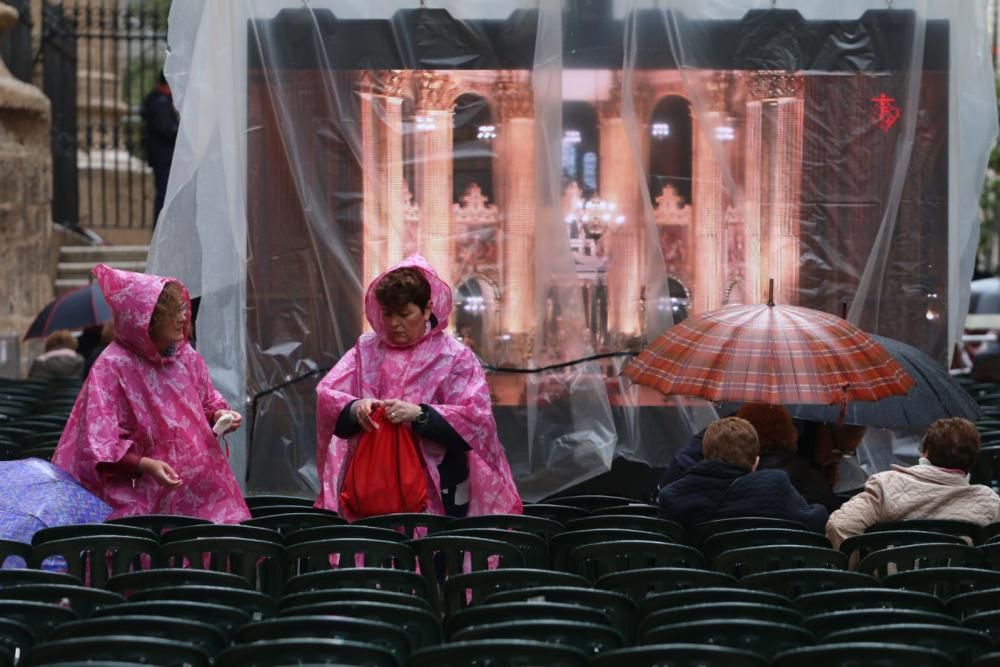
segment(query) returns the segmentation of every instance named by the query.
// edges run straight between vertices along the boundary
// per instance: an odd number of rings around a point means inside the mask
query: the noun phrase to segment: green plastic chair
[[[993,643],[989,636],[983,633],[965,628],[923,624],[893,624],[874,627],[864,627],[830,633],[824,641],[829,643],[852,642],[883,642],[905,644],[938,650],[952,657],[958,665],[966,665],[981,654],[992,651]]]
[[[1000,652],[991,652],[993,653],[982,654],[971,663],[970,662],[971,667],[1000,667]]]
[[[622,529],[609,528],[605,529],[592,529],[576,531],[567,531],[554,536],[549,543],[550,566],[552,570],[569,571],[569,557],[573,549],[586,544],[631,540],[646,541],[655,541],[673,544],[673,540],[667,536],[660,533]]]
[[[566,527],[560,522],[538,516],[498,514],[486,514],[452,519],[447,525],[446,530],[451,531],[480,528],[492,528],[525,532],[537,535],[547,542],[555,535],[564,531]]]
[[[593,494],[586,494],[582,495],[573,495],[549,498],[545,501],[580,508],[590,513],[600,509],[604,509],[609,507],[626,505],[636,501],[636,500],[620,496]]]
[[[548,564],[548,551],[546,541],[537,535],[520,531],[494,528],[475,528],[453,529],[450,524],[447,529],[434,533],[434,536],[446,536],[469,537],[494,540],[508,543],[516,547],[521,553],[523,560],[523,566],[529,568],[546,568]]]
[[[273,530],[284,536],[294,532],[308,528],[335,525],[347,525],[346,520],[337,516],[313,513],[295,512],[294,513],[276,514],[254,518],[244,521],[242,525]]]
[[[788,607],[790,603],[786,597],[774,593],[733,587],[717,587],[695,588],[652,594],[643,599],[639,605],[640,616],[644,618],[661,610],[667,610],[685,606],[720,603],[729,604],[735,604],[746,603],[770,606]]]
[[[524,504],[523,511],[525,516],[531,516],[549,519],[564,525],[574,519],[585,517],[589,515],[588,511],[581,508],[551,503],[536,503],[534,504]]]
[[[216,667],[272,667],[292,665],[356,665],[368,667],[399,667],[400,663],[392,653],[377,645],[334,639],[277,639],[230,646],[218,655],[215,663]]]
[[[323,590],[349,588],[368,589],[401,593],[426,599],[429,593],[426,582],[420,575],[409,571],[386,568],[347,568],[317,571],[291,577],[286,582],[284,590],[285,595],[316,590]]]
[[[159,616],[126,615],[128,616],[105,616],[61,624],[50,633],[47,641],[120,635],[157,638],[191,644],[201,649],[209,656],[214,656],[226,646],[226,639],[222,632],[213,625],[195,621]]]
[[[265,620],[250,623],[241,628],[236,635],[236,643],[260,642],[287,639],[333,639],[376,646],[387,651],[403,664],[412,649],[410,636],[403,630],[387,622],[328,615],[297,615]]]
[[[215,586],[182,585],[148,589],[137,591],[130,596],[129,602],[162,601],[191,601],[222,605],[246,610],[256,619],[273,616],[277,608],[273,597],[257,591]]]
[[[64,639],[36,644],[22,659],[20,665],[27,667],[64,662],[70,655],[75,661],[96,662],[112,661],[166,665],[184,665],[192,667],[210,667],[209,657],[204,651],[190,643],[138,636],[118,635],[107,635],[98,637]]]
[[[725,551],[714,558],[712,564],[714,570],[730,574],[738,578],[778,570],[809,568],[844,570],[847,565],[847,557],[841,552],[828,548],[792,545],[776,545],[767,547],[754,547]]]
[[[36,641],[35,636],[30,627],[21,622],[9,619],[0,618],[0,650],[9,652],[10,658],[6,663],[3,662],[4,656],[0,654],[0,664],[13,665],[13,656],[19,651],[23,653],[32,647]]]
[[[251,518],[260,518],[268,516],[295,513],[305,513],[338,517],[337,513],[328,510],[300,505],[263,505],[258,507],[250,508]]]
[[[250,495],[245,498],[248,508],[253,508],[269,506],[296,506],[312,508],[315,502],[313,498],[306,498],[294,496],[271,494],[259,494],[257,495]]]
[[[760,621],[796,626],[802,623],[802,614],[787,606],[769,605],[764,604],[726,601],[682,606],[655,611],[643,617],[639,627],[639,636],[644,636],[655,628],[696,621],[723,620],[737,620]]]
[[[460,630],[454,635],[453,640],[457,642],[492,639],[505,640],[509,639],[547,642],[581,649],[589,655],[595,655],[608,650],[612,650],[624,647],[624,640],[621,634],[610,625],[553,620],[536,619],[528,621],[512,621],[473,626]]]
[[[690,642],[690,643],[719,645],[749,651],[763,656],[769,659],[781,651],[815,643],[815,638],[809,631],[797,626],[779,623],[733,619],[734,620],[712,620],[687,622],[653,628],[641,635],[641,644],[664,644]]]
[[[965,545],[928,543],[889,548],[870,553],[857,566],[857,571],[874,576],[880,579],[894,573],[915,570],[921,570],[932,567],[988,568],[989,564],[983,552],[978,548]]]
[[[799,648],[784,652],[776,656],[771,663],[771,667],[955,667],[954,661],[947,655],[941,651],[904,644],[884,642],[850,642]]]
[[[623,505],[619,505],[597,509],[591,512],[590,516],[619,515],[624,515],[654,517],[659,517],[659,508],[655,505],[635,502]]]
[[[14,569],[0,569],[0,589],[15,586],[40,583],[82,586],[82,581],[71,575],[64,573],[22,568]]]
[[[891,530],[905,530],[928,531],[948,534],[963,537],[969,545],[974,543],[980,532],[980,527],[976,524],[957,520],[935,519],[908,519],[896,521],[884,522],[868,527],[865,532],[870,533]]]
[[[415,556],[409,544],[357,538],[339,538],[296,543],[286,546],[286,556],[290,575],[294,576],[312,572],[334,569],[359,567],[372,568],[378,567],[411,571],[415,570]]]
[[[864,609],[860,610],[840,611],[814,615],[804,620],[802,626],[814,633],[820,639],[837,632],[863,627],[899,624],[924,624],[957,627],[958,623],[955,618],[947,614],[905,609]]]
[[[946,598],[946,610],[960,619],[963,619],[974,614],[993,611],[1000,608],[1000,586],[976,590]]]
[[[812,593],[851,588],[865,588],[876,587],[880,584],[875,578],[861,573],[821,568],[802,568],[787,570],[779,570],[746,576],[740,580],[740,585],[751,589],[774,592],[789,599]]]
[[[442,582],[453,576],[464,573],[467,566],[469,572],[487,571],[493,565],[498,568],[523,568],[523,555],[517,547],[505,542],[472,537],[446,536],[431,536],[407,542],[416,554],[421,573],[427,581],[435,607],[439,609],[445,604]]]
[[[644,531],[662,535],[679,544],[687,544],[688,536],[684,528],[679,523],[662,518],[627,514],[618,515],[602,514],[571,520],[566,525],[566,531],[599,530],[607,529]]]
[[[737,580],[731,575],[700,569],[667,567],[645,568],[604,575],[595,582],[596,588],[623,593],[630,596],[638,605],[648,596],[672,591],[697,588],[737,586]]]
[[[523,640],[478,640],[464,642],[450,643],[446,645],[422,649],[414,652],[407,663],[407,667],[468,667],[472,665],[489,665],[499,667],[511,667],[523,665],[544,665],[548,667],[588,667],[588,655],[582,651],[569,646],[543,642]]]
[[[918,544],[934,543],[951,544],[968,544],[960,536],[937,532],[919,530],[884,530],[852,536],[842,542],[839,549],[849,557],[851,563],[857,563],[869,554],[883,549]]]
[[[352,524],[344,525],[328,525],[301,529],[285,535],[285,542],[286,546],[307,542],[311,542],[332,539],[366,539],[400,543],[408,540],[404,534],[390,529]]]
[[[938,567],[907,571],[889,575],[882,579],[882,586],[927,592],[946,600],[958,595],[977,590],[984,590],[992,588],[1000,588],[1000,572],[985,569],[952,567]]]
[[[20,623],[29,628],[36,642],[44,640],[53,629],[60,624],[80,619],[80,614],[70,608],[57,606],[47,603],[28,600],[8,600],[0,599],[0,618]]]
[[[905,609],[935,613],[945,613],[945,606],[942,600],[928,593],[895,589],[875,588],[856,588],[828,591],[808,594],[797,597],[791,604],[805,616],[837,612],[870,609]]]
[[[497,603],[522,602],[528,601],[549,602],[580,605],[598,610],[607,615],[614,627],[629,641],[633,640],[639,619],[635,603],[628,597],[619,593],[578,587],[558,586],[540,586],[510,590],[492,594],[481,603],[488,606]]]
[[[153,514],[151,515],[136,515],[107,520],[104,525],[122,525],[145,529],[158,536],[167,531],[183,527],[199,525],[212,525],[210,521],[194,517],[179,515],[163,515]]]
[[[363,518],[355,522],[357,525],[370,526],[390,529],[402,533],[411,540],[433,532],[445,530],[452,517],[425,513],[397,513]]]
[[[158,616],[188,620],[211,625],[220,631],[227,641],[239,628],[251,620],[251,613],[235,607],[211,603],[174,600],[131,602],[106,606],[96,610],[92,615],[91,619],[112,616]]]
[[[794,521],[768,517],[734,517],[732,518],[718,519],[701,523],[690,527],[688,531],[692,545],[700,547],[710,535],[722,533],[766,528],[796,530],[809,530],[804,524]]]
[[[268,542],[280,545],[285,542],[282,536],[277,530],[239,524],[215,524],[209,523],[178,527],[165,532],[160,539],[163,544],[168,544],[196,539],[236,538]]]
[[[995,522],[985,526],[980,526],[977,538],[977,543],[981,544],[985,544],[1000,536],[1000,522]]]
[[[250,583],[241,576],[220,572],[190,568],[163,568],[131,572],[113,576],[106,583],[105,589],[121,594],[127,598],[136,591],[168,586],[183,585],[201,585],[240,588],[250,590]]]
[[[700,569],[705,567],[704,559],[699,551],[685,545],[651,541],[626,540],[585,544],[573,549],[570,554],[568,570],[586,576],[591,581],[596,581],[603,576],[623,571],[657,568],[685,568]]]
[[[755,528],[751,529],[710,534],[701,544],[701,550],[709,560],[726,551],[737,549],[776,545],[797,545],[830,549],[830,543],[825,536],[811,531],[780,528]]]
[[[567,586],[588,588],[590,584],[585,578],[574,574],[539,569],[519,568],[504,568],[495,570],[487,570],[453,575],[445,581],[444,592],[447,612],[451,614],[481,603],[486,598],[498,592],[542,586]]]
[[[285,550],[283,546],[270,541],[232,537],[202,537],[161,544],[160,549],[161,561],[165,567],[181,568],[186,566],[236,574],[247,580],[251,588],[277,598],[280,594],[285,577]],[[193,530],[203,527],[195,526],[177,530]]]
[[[961,623],[962,626],[973,630],[987,634],[995,643],[1000,639],[1000,608],[995,610],[969,615],[964,618]]]
[[[500,603],[467,608],[448,615],[445,621],[445,635],[452,642],[456,633],[468,627],[515,621],[529,622],[543,620],[566,621],[611,626],[610,618],[602,611],[578,605],[547,602],[513,602],[511,603]]]
[[[986,560],[988,566],[995,570],[1000,570],[1000,542],[995,542],[993,543],[985,544],[979,547],[980,552],[981,552]]]
[[[49,527],[38,530],[32,535],[32,546],[36,547],[48,542],[79,538],[116,536],[123,537],[132,537],[159,541],[159,535],[150,530],[134,526],[106,523],[93,523],[91,524],[73,524]]]
[[[591,660],[590,667],[681,667],[768,667],[768,661],[762,656],[752,652],[721,646],[714,646],[684,643],[650,646],[632,647],[602,653]]]
[[[32,547],[31,567],[41,569],[43,562],[54,557],[61,557],[65,563],[67,573],[94,587],[104,588],[110,576],[144,568],[157,562],[159,554],[159,544],[155,539],[110,535],[92,535],[43,542]]]
[[[367,601],[405,606],[410,606],[423,610],[431,611],[432,605],[424,598],[409,594],[383,590],[369,589],[341,588],[307,591],[285,595],[280,602],[280,609],[284,610],[295,607],[310,606],[328,602],[349,601]]]
[[[345,600],[341,601],[320,602],[313,604],[290,607],[282,610],[279,615],[282,618],[309,615],[334,616],[363,619],[383,622],[402,629],[410,639],[413,648],[437,645],[441,642],[440,616],[428,610],[409,605],[390,604],[360,600]]]
[[[119,594],[99,589],[88,587],[57,584],[29,584],[0,589],[0,599],[7,600],[21,600],[39,602],[71,608],[83,618],[89,617],[98,607],[124,602],[124,598]]]

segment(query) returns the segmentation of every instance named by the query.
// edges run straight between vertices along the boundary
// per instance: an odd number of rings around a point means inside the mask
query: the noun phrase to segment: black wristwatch
[[[418,416],[414,420],[414,426],[419,429],[423,427],[427,424],[429,416],[428,413],[428,409],[425,405],[421,405],[421,410]]]

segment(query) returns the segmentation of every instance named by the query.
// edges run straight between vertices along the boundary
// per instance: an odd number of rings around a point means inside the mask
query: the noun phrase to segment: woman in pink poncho
[[[318,386],[317,426],[318,430],[317,464],[322,486],[315,506],[337,511],[353,519],[339,504],[339,492],[361,433],[374,428],[370,413],[381,404],[390,422],[411,425],[426,464],[428,512],[456,516],[522,512],[522,504],[494,423],[486,378],[474,353],[444,331],[452,305],[451,290],[420,255],[413,255],[377,278],[367,289],[364,312],[375,333],[363,334]]]
[[[187,291],[178,280],[117,270],[101,264],[93,271],[114,314],[115,339],[95,362],[80,393],[53,458],[53,463],[71,473],[81,484],[114,508],[110,518],[141,514],[171,514],[193,516],[218,522],[235,523],[251,517],[241,492],[211,427],[229,409],[223,397],[214,389],[204,359],[188,344],[190,303]],[[240,426],[239,414],[231,412],[234,418],[230,431]]]

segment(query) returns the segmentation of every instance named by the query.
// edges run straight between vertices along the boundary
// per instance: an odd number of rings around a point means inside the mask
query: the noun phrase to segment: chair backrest
[[[688,536],[682,525],[676,522],[661,518],[628,514],[616,515],[602,514],[571,520],[566,525],[566,531],[615,529],[634,530],[650,532],[666,536],[678,544],[687,544]]]
[[[970,615],[965,617],[962,621],[962,626],[971,629],[987,634],[995,643],[1000,639],[1000,610],[996,609],[994,610]]]
[[[917,530],[884,530],[852,536],[842,542],[839,549],[856,563],[873,552],[888,548],[918,544],[934,543],[955,544],[968,544],[961,536],[931,531]]]
[[[239,524],[214,524],[210,523],[179,527],[170,530],[162,535],[161,542],[165,544],[196,539],[217,538],[236,538],[283,544],[284,540],[281,534],[276,530]]]
[[[574,519],[588,516],[589,512],[582,508],[552,503],[528,503],[523,506],[524,515],[545,518],[564,524]]]
[[[673,608],[661,609],[644,616],[639,628],[639,635],[644,636],[655,628],[693,621],[734,619],[739,620],[763,621],[791,625],[799,625],[802,621],[802,614],[787,606],[772,605],[744,602],[714,602],[681,606]]]
[[[652,594],[643,599],[639,605],[640,616],[645,617],[664,609],[672,609],[684,606],[719,603],[749,603],[770,606],[778,606],[787,607],[791,604],[787,597],[775,593],[727,586],[712,586],[714,587],[695,588]]]
[[[985,569],[954,567],[935,567],[901,572],[883,577],[882,586],[927,592],[946,600],[962,593],[993,588],[1000,588],[1000,572]]]
[[[170,601],[168,600],[203,602],[234,607],[248,611],[254,619],[269,617],[275,614],[276,606],[273,597],[257,591],[215,586],[182,585],[149,589],[135,592],[129,597],[129,602],[158,601]]]
[[[639,569],[603,575],[595,583],[596,588],[628,594],[638,605],[648,596],[666,592],[696,588],[737,586],[737,580],[730,575],[701,569],[670,567],[656,567]]]
[[[159,601],[129,602],[101,607],[92,614],[90,618],[102,618],[108,616],[162,616],[195,621],[212,625],[220,631],[227,641],[237,629],[251,620],[251,612],[231,606],[202,602],[172,600]]]
[[[941,651],[955,658],[957,664],[966,665],[978,656],[991,650],[993,645],[992,640],[985,634],[966,628],[938,625],[906,623],[855,628],[832,633],[827,636],[825,641],[830,643],[847,642],[885,642],[914,645]]]
[[[258,518],[275,515],[294,513],[307,513],[328,516],[338,516],[336,512],[328,510],[301,505],[295,504],[291,505],[264,505],[251,508],[250,510],[252,518]]]
[[[379,647],[389,652],[403,665],[411,650],[410,639],[406,632],[398,627],[386,622],[329,615],[296,615],[253,622],[241,627],[236,636],[236,643],[258,642],[285,639],[332,639],[365,644]]]
[[[268,667],[282,665],[316,665],[329,664],[364,665],[368,667],[398,667],[399,663],[394,655],[382,647],[371,644],[331,639],[275,639],[231,646],[218,655],[214,664],[218,667]]]
[[[432,609],[431,604],[424,597],[420,597],[410,594],[384,590],[348,588],[317,590],[288,594],[281,598],[280,607],[282,611],[295,607],[308,607],[329,602],[369,601],[404,606],[409,606],[428,611]]]
[[[769,658],[781,651],[815,643],[815,638],[811,633],[801,627],[773,622],[732,619],[730,620],[711,620],[686,622],[652,628],[641,635],[641,644],[665,644],[686,642],[718,645],[748,650]]]
[[[436,645],[441,642],[440,616],[425,608],[420,608],[410,605],[401,605],[361,600],[336,601],[318,602],[314,604],[291,607],[282,610],[279,616],[283,618],[307,615],[325,615],[374,620],[387,623],[403,630],[408,636],[414,649],[419,647]]]
[[[296,543],[287,546],[286,553],[290,575],[298,575],[322,570],[359,567],[373,568],[380,567],[413,571],[415,567],[415,556],[409,544],[358,538],[339,538]]]
[[[69,655],[78,662],[121,662],[188,665],[192,667],[210,667],[209,655],[191,643],[161,639],[122,635],[107,636],[65,639],[37,644],[23,657],[20,664],[26,667],[64,662]]]
[[[203,525],[210,525],[211,521],[194,517],[179,515],[164,515],[154,514],[152,515],[135,515],[107,520],[104,524],[131,526],[148,530],[158,536],[166,531],[188,526]]]
[[[612,542],[589,543],[576,547],[571,551],[569,561],[569,570],[587,577],[593,582],[606,575],[624,571],[662,567],[691,568],[705,568],[705,562],[700,552],[694,548],[684,545],[651,541],[629,540],[621,540]]]
[[[847,642],[792,649],[775,656],[771,663],[773,667],[955,667],[954,661],[946,654],[940,651],[901,643],[875,642]]]
[[[792,545],[809,546],[829,549],[831,545],[828,539],[823,535],[812,531],[781,528],[754,528],[750,529],[716,533],[707,536],[700,546],[706,558],[711,559],[720,554],[729,550],[774,545]]]
[[[624,505],[634,502],[636,500],[620,496],[593,494],[584,494],[547,498],[546,502],[556,503],[558,504],[581,508],[589,512],[609,507]]]
[[[395,513],[397,514],[382,515],[363,518],[355,522],[356,524],[391,529],[402,533],[412,540],[430,533],[445,529],[452,517],[425,513]]]
[[[19,568],[28,568],[32,550],[31,544],[10,540],[0,539],[0,568],[6,568],[10,567]]]
[[[163,616],[139,615],[100,616],[63,624],[55,628],[48,637],[48,641],[116,635],[125,635],[141,637],[149,637],[189,643],[198,647],[210,656],[214,656],[226,646],[226,639],[222,632],[213,625],[186,619],[179,619]]]
[[[56,556],[64,559],[67,573],[94,587],[103,588],[110,576],[127,572],[145,569],[157,563],[159,555],[159,543],[154,539],[116,535],[91,535],[41,542],[32,548],[31,566],[40,569],[45,561]]]
[[[684,643],[672,643],[663,645],[634,647],[605,652],[591,659],[590,667],[618,667],[624,665],[631,667],[652,667],[662,665],[673,667],[768,667],[768,659],[753,652],[722,646],[715,646]]]
[[[0,664],[13,666],[13,657],[18,651],[25,652],[35,643],[36,639],[30,627],[22,622],[4,618],[0,618],[0,652]]]
[[[127,598],[136,591],[167,586],[180,585],[199,585],[229,587],[250,590],[250,584],[246,579],[240,576],[223,572],[190,568],[162,568],[141,571],[129,572],[113,576],[106,582],[106,589],[121,594]]]
[[[486,514],[452,519],[446,526],[446,531],[451,531],[478,528],[494,528],[526,532],[539,536],[547,542],[555,535],[565,530],[564,524],[554,520],[538,516],[497,514]]]
[[[593,529],[575,531],[567,531],[554,536],[549,543],[550,567],[555,570],[568,571],[569,565],[569,555],[574,548],[587,544],[621,540],[657,541],[668,543],[675,543],[671,538],[661,533],[613,528]]]
[[[535,534],[514,530],[494,528],[473,528],[453,529],[450,524],[446,529],[434,533],[435,536],[463,536],[495,540],[508,543],[518,548],[522,555],[524,567],[533,568],[545,568],[548,564],[548,552],[547,545],[544,539]]]
[[[447,612],[452,613],[479,604],[490,595],[503,591],[543,586],[558,586],[589,587],[590,583],[583,577],[573,574],[533,568],[505,568],[451,575],[445,583],[444,592]]]
[[[267,494],[260,494],[258,495],[250,495],[245,498],[247,504],[249,508],[255,508],[267,506],[298,506],[310,508],[314,506],[314,499],[283,495]]]
[[[447,616],[445,622],[445,634],[449,641],[454,638],[455,633],[467,627],[513,621],[558,620],[611,626],[610,618],[603,611],[578,605],[549,602],[511,602],[472,607],[460,610]]]
[[[753,547],[724,551],[713,559],[713,569],[730,574],[739,578],[770,571],[806,568],[824,568],[838,570],[846,570],[847,558],[843,553],[830,548],[826,548],[783,544],[766,547]]]
[[[452,643],[441,646],[425,648],[412,653],[407,667],[467,667],[472,664],[509,665],[545,665],[549,667],[588,667],[588,656],[582,651],[573,647],[544,642],[524,640],[477,640]]]
[[[945,604],[948,612],[962,619],[974,614],[1000,609],[1000,586],[991,588],[982,589],[956,595],[947,599]]]
[[[635,502],[623,505],[618,505],[596,509],[591,512],[591,516],[614,515],[626,515],[655,517],[659,517],[659,508],[655,505]]]
[[[531,640],[542,641],[579,648],[589,655],[595,655],[604,651],[622,648],[625,642],[621,634],[610,625],[560,620],[536,619],[528,621],[521,620],[492,623],[468,627],[457,632],[453,638],[455,642],[495,639]]]
[[[66,573],[24,568],[0,569],[0,588],[22,585],[41,583],[58,584],[77,586],[83,585],[82,581],[75,577]]]
[[[986,560],[988,566],[995,570],[1000,570],[1000,541],[995,541],[992,543],[984,544],[979,547],[980,552],[981,552]]]
[[[39,602],[71,608],[84,618],[88,617],[99,607],[124,602],[124,598],[119,594],[95,588],[57,584],[30,584],[0,589],[0,599],[9,600],[22,600]]]
[[[64,623],[80,619],[80,614],[71,608],[56,606],[50,603],[27,600],[10,600],[0,599],[0,618],[21,623],[30,629],[36,641],[43,641],[54,628]]]
[[[89,524],[69,524],[44,528],[35,532],[32,537],[32,546],[38,546],[47,542],[75,538],[99,536],[110,536],[135,537],[159,541],[159,535],[148,529],[127,525],[108,523],[91,523]]]
[[[476,572],[496,568],[523,568],[523,556],[517,547],[505,542],[480,538],[459,536],[430,536],[407,542],[416,554],[421,573],[427,581],[433,599],[441,606],[444,602],[444,594],[441,583],[450,577],[467,571]]]
[[[836,612],[869,609],[906,609],[936,613],[945,613],[945,606],[942,600],[930,594],[916,591],[880,588],[853,588],[851,589],[835,590],[806,594],[797,598],[792,602],[793,606],[806,616]]]
[[[839,611],[813,615],[804,620],[803,626],[821,639],[836,632],[869,626],[889,625],[902,623],[940,625],[957,627],[958,620],[947,614],[906,609],[863,609],[860,610]]]
[[[393,542],[405,542],[409,539],[400,532],[390,529],[353,524],[333,525],[305,528],[285,534],[285,546],[290,546],[294,544],[330,539],[366,539]]]
[[[870,553],[857,565],[857,571],[880,578],[899,572],[937,567],[988,567],[988,562],[983,552],[978,548],[962,544],[943,544],[929,543],[887,548]]]
[[[244,521],[241,525],[263,528],[276,531],[283,536],[308,528],[335,525],[347,525],[346,520],[337,516],[313,513],[295,512],[283,514],[274,514],[255,518]]]
[[[346,567],[341,569],[317,571],[291,577],[285,583],[284,594],[321,590],[352,588],[368,589],[401,593],[427,599],[428,591],[426,581],[418,574],[407,570],[384,568],[362,568]]]
[[[777,593],[791,599],[811,593],[849,588],[865,588],[878,586],[878,580],[873,577],[859,573],[823,568],[798,568],[800,569],[778,570],[745,576],[740,581],[740,585],[749,588]]]
[[[979,534],[979,526],[973,523],[955,520],[941,519],[907,519],[896,521],[884,522],[876,524],[867,528],[866,533],[890,530],[920,530],[944,533],[962,537],[971,545]]]
[[[797,530],[809,530],[804,524],[789,520],[767,517],[734,517],[732,518],[718,519],[700,523],[693,526],[688,531],[693,545],[700,546],[708,536],[719,533],[731,532],[761,528],[771,528]]]
[[[165,567],[190,567],[208,569],[239,575],[248,581],[251,588],[275,597],[280,595],[284,579],[284,567],[285,551],[283,546],[272,541],[234,537],[200,537],[163,543],[160,550],[161,560]],[[195,526],[177,530],[195,530],[203,527]]]

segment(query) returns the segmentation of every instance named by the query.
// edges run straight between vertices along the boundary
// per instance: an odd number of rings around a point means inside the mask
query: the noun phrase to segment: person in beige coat
[[[825,533],[835,549],[847,538],[862,533],[869,527],[882,522],[910,519],[950,519],[985,525],[1000,520],[1000,497],[991,489],[982,485],[969,485],[969,473],[977,461],[980,448],[980,436],[974,425],[965,418],[938,419],[929,427],[921,443],[921,457],[918,464],[910,467],[893,466],[891,470],[875,474],[869,478],[863,491],[848,501],[830,516]]]

